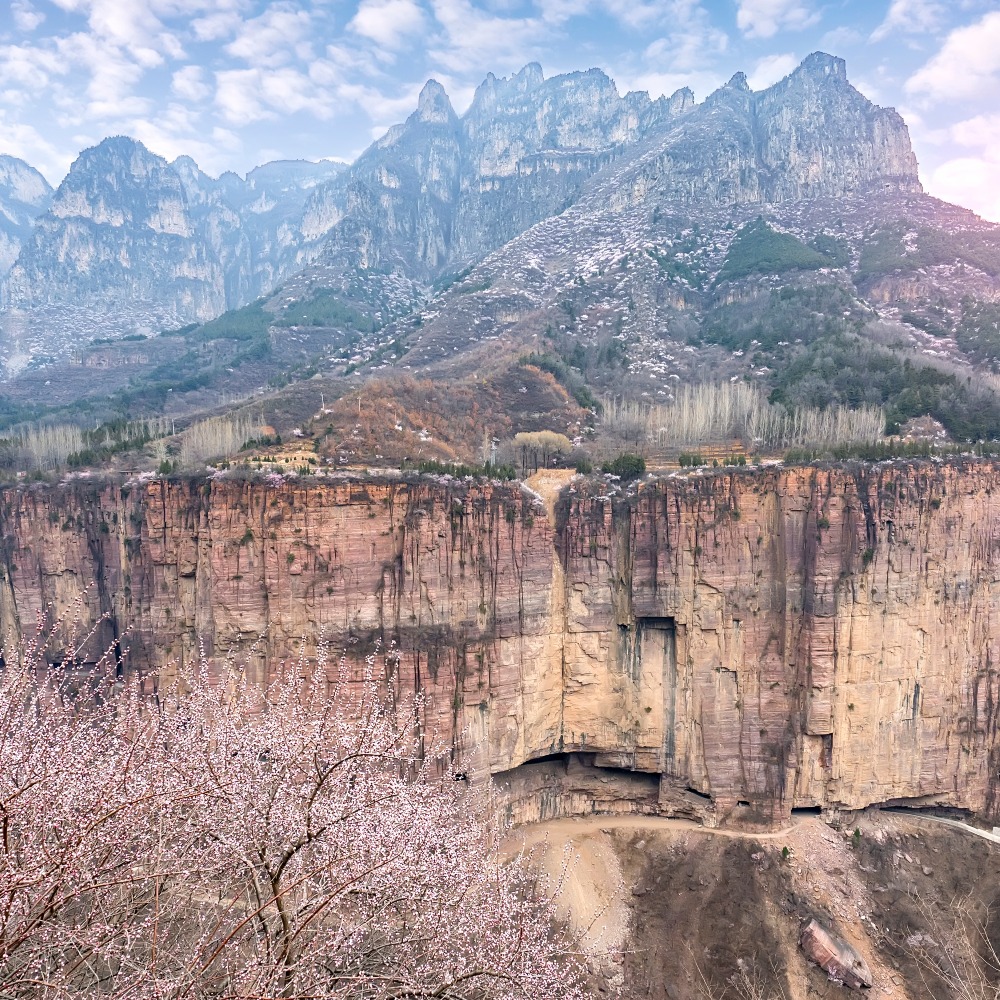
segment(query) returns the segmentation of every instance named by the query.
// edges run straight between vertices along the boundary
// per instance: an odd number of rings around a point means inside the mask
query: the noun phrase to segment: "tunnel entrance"
[[[657,810],[660,776],[616,767],[604,767],[596,763],[598,754],[589,752],[561,752],[542,755],[519,766],[493,774],[493,783],[506,807],[509,819],[516,824],[576,815],[611,814],[654,814]]]

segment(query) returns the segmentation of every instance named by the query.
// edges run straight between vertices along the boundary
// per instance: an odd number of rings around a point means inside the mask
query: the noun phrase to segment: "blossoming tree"
[[[233,663],[213,671],[204,659],[169,684],[118,676],[107,660],[81,680],[71,664],[53,668],[44,663],[41,639],[6,655],[0,677],[0,995],[54,998],[82,995],[136,998],[348,997],[367,1000],[583,997],[582,967],[572,956],[572,941],[554,924],[551,895],[524,858],[505,859],[487,795],[457,778],[419,728],[420,702],[392,700],[370,657],[366,676],[350,679],[324,659],[283,665],[266,691],[249,683]]]

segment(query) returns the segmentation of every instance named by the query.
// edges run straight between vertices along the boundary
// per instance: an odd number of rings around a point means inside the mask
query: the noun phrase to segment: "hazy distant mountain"
[[[30,234],[33,220],[48,207],[52,197],[52,188],[40,173],[22,160],[10,156],[0,155],[0,275],[6,274],[16,259],[22,243]]]
[[[268,292],[286,273],[283,261],[295,261],[296,221],[311,190],[340,171],[339,164],[287,162],[263,165],[243,179],[232,173],[213,180],[186,156],[169,163],[133,139],[115,136],[80,154],[54,195],[46,189],[41,213],[22,230],[20,252],[3,285],[8,352],[22,361],[39,356],[55,356],[95,337],[139,332],[148,333],[206,320]]]
[[[348,166],[279,162],[212,180],[185,156],[169,164],[130,139],[111,139],[81,154],[27,241],[5,284],[7,370],[70,351],[92,338],[199,322],[281,287],[268,309],[286,326],[306,323],[312,346],[293,352],[321,362],[324,325],[368,356],[391,339],[407,346],[407,365],[456,364],[455,356],[502,338],[529,345],[546,331],[596,358],[614,357],[662,379],[685,371],[676,351],[694,337],[716,345],[762,323],[774,288],[818,285],[824,289],[799,307],[806,327],[819,315],[830,329],[906,313],[909,337],[959,336],[965,298],[988,303],[1000,295],[997,228],[923,194],[905,123],[895,111],[876,107],[849,83],[843,60],[817,52],[780,83],[754,94],[741,72],[699,105],[688,89],[654,101],[645,94],[619,95],[609,77],[597,69],[545,79],[535,63],[508,79],[486,78],[465,115],[457,116],[440,84],[428,81],[413,113]],[[974,330],[962,341],[927,348],[989,359],[992,340]]]

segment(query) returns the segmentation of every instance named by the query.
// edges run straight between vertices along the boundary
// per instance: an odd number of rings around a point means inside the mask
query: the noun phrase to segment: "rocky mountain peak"
[[[849,83],[845,60],[817,51],[808,56],[794,72],[767,89],[753,95],[755,127],[763,133],[757,147],[770,168],[775,200],[862,191],[873,185],[881,189],[917,193],[922,191],[906,124],[894,110],[875,106]]]
[[[10,155],[0,155],[0,276],[5,275],[13,265],[24,241],[29,238],[34,219],[50,205],[54,191],[43,175],[24,161]]]
[[[541,65],[537,62],[531,62],[523,67],[512,79],[512,84],[523,93],[527,93],[540,87],[544,81],[544,75]]]
[[[202,171],[196,162],[189,156],[184,155],[176,158],[170,165],[171,169],[176,173],[180,180],[184,190],[186,198],[192,203],[204,202],[209,196],[216,183],[206,174]]]
[[[99,171],[112,170],[140,177],[148,175],[149,171],[167,165],[167,160],[153,153],[140,141],[124,134],[106,138],[96,145],[82,151],[72,166],[67,179],[73,176],[80,177],[87,170]]]
[[[437,124],[447,124],[457,119],[446,91],[438,81],[431,79],[426,82],[419,95],[417,110],[415,114],[416,119],[422,122]]]
[[[367,309],[377,303],[378,321],[407,312],[434,282],[454,276],[547,220],[577,221],[559,245],[569,245],[580,229],[579,219],[601,218],[608,211],[608,240],[620,240],[622,212],[648,213],[649,204],[701,212],[888,191],[909,194],[921,191],[906,126],[895,112],[876,107],[850,85],[843,60],[818,51],[776,85],[754,94],[744,73],[738,73],[699,105],[688,87],[654,101],[644,91],[620,95],[614,80],[598,68],[546,77],[536,62],[505,79],[487,73],[468,111],[459,119],[440,81],[426,81],[412,114],[375,143],[351,166],[289,162],[266,164],[246,176],[207,177],[188,156],[169,163],[129,136],[115,136],[82,153],[56,194],[52,208],[36,220],[6,283],[7,302],[19,310],[47,309],[52,316],[75,307],[113,311],[116,331],[144,308],[141,328],[156,330],[204,318],[257,297],[307,265],[320,275],[324,286]],[[73,317],[61,322],[66,339],[85,336]]]
[[[817,51],[806,57],[797,69],[795,73],[823,79],[829,77],[847,81],[846,61],[842,58],[836,57],[823,52]]]
[[[696,102],[694,92],[687,86],[676,91],[667,98],[667,103],[668,111],[672,114],[679,114],[684,112],[693,108]]]

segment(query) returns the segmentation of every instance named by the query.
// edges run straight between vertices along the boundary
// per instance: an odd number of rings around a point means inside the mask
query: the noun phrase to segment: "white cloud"
[[[172,78],[171,89],[174,94],[183,99],[193,102],[198,102],[209,96],[211,90],[205,81],[202,67],[195,65],[187,65],[174,72]]]
[[[854,45],[862,41],[864,36],[854,28],[847,26],[840,26],[825,33],[820,40],[820,48],[831,53],[838,53],[842,48]]]
[[[220,71],[216,73],[216,85],[215,102],[221,113],[228,121],[238,125],[244,125],[270,117],[274,117],[273,112],[266,109],[259,96],[260,70],[246,69]]]
[[[921,141],[941,151],[936,164],[923,178],[928,192],[935,196],[970,208],[985,218],[1000,222],[1000,191],[995,180],[1000,174],[1000,113],[989,111],[941,128],[926,127],[919,119],[914,120],[912,130]]]
[[[686,20],[692,4],[685,2],[656,3],[656,0],[603,0],[603,6],[617,20],[627,27],[637,30],[664,23],[669,19]],[[693,6],[699,6],[696,2]]]
[[[800,30],[815,24],[819,19],[819,14],[811,9],[809,5],[801,0],[738,0],[737,25],[744,34],[752,38],[771,38],[781,30]]]
[[[18,30],[27,33],[35,31],[45,20],[45,15],[34,7],[30,0],[14,0],[11,6],[11,11],[15,25]]]
[[[786,53],[766,56],[759,60],[748,75],[748,82],[751,89],[756,91],[763,90],[782,79],[794,70],[799,64],[800,60],[794,55]]]
[[[728,49],[730,40],[728,35],[713,24],[707,12],[698,0],[671,0],[658,4],[662,22],[655,33],[645,28],[645,34],[653,34],[652,38],[640,52],[607,66],[621,91],[647,91],[654,99],[688,86],[700,97],[717,88],[727,77],[726,71],[715,69],[718,57]]]
[[[884,20],[870,36],[870,41],[877,42],[897,32],[914,33],[926,33],[938,30],[943,20],[945,11],[943,5],[937,0],[892,0]]]
[[[484,67],[494,67],[497,72],[504,72],[519,68],[537,56],[539,45],[548,34],[551,26],[542,19],[532,17],[522,18],[498,16],[474,7],[470,0],[431,0],[434,16],[442,30],[440,37],[431,44],[429,55],[434,63],[448,70],[459,73],[473,72],[482,74]]]
[[[1000,114],[996,113],[978,115],[953,125],[949,130],[951,137],[957,144],[969,148],[979,148],[993,159],[1000,161]]]
[[[979,98],[996,90],[1000,73],[1000,12],[995,11],[985,15],[976,23],[955,29],[948,36],[938,53],[906,81],[905,90],[911,95],[923,95],[931,101],[951,101],[964,98]]]
[[[166,27],[161,16],[191,13],[209,4],[216,6],[211,0],[88,0],[54,0],[55,4],[70,13],[85,14],[90,33],[96,42],[127,52],[144,67],[152,67],[160,64],[164,57],[181,58],[182,48],[177,35]]]
[[[288,3],[277,3],[266,9],[264,13],[241,24],[234,40],[225,46],[226,52],[253,66],[276,67],[309,55],[308,51],[302,47],[311,36],[313,26],[311,14]]]
[[[89,81],[85,89],[86,96],[97,106],[91,108],[91,113],[100,116],[117,104],[122,105],[131,98],[135,86],[143,75],[144,67],[132,60],[120,49],[107,45],[100,39],[91,34],[81,32],[56,40],[57,53],[72,66],[85,69],[89,74]]]
[[[10,120],[4,110],[0,108],[0,148],[6,153],[24,160],[42,172],[52,185],[56,185],[65,174],[74,156],[56,147],[32,125],[15,120]]]
[[[214,13],[194,19],[191,23],[191,27],[196,39],[203,42],[216,41],[234,36],[244,22],[242,17],[234,11],[223,11]]]
[[[699,4],[681,0],[661,7],[667,15],[663,35],[653,40],[644,50],[643,57],[650,71],[669,74],[702,72],[716,57],[728,48],[729,39],[726,34],[715,27]]]
[[[425,27],[425,18],[422,8],[413,0],[362,0],[354,17],[347,26],[354,32],[375,42],[387,49],[394,50],[413,43],[423,35]]]
[[[332,94],[318,84],[312,76],[292,67],[278,67],[218,71],[216,75],[215,103],[226,120],[236,125],[243,125],[301,111],[308,111],[317,118],[328,119],[333,114]]]
[[[124,130],[147,146],[150,150],[172,161],[182,155],[191,156],[198,164],[200,168],[210,174],[217,175],[225,170],[233,153],[243,148],[239,137],[230,130],[215,128],[207,138],[199,116],[186,106],[172,102],[166,109],[152,118],[134,118],[123,123]]]
[[[53,77],[67,72],[68,68],[55,51],[39,46],[26,44],[0,46],[0,81],[18,83],[39,90],[45,88]]]
[[[968,207],[984,218],[1000,223],[1000,189],[995,182],[1000,170],[1000,160],[993,160],[983,157],[958,157],[946,161],[933,170],[926,185],[928,193],[947,201]]]

